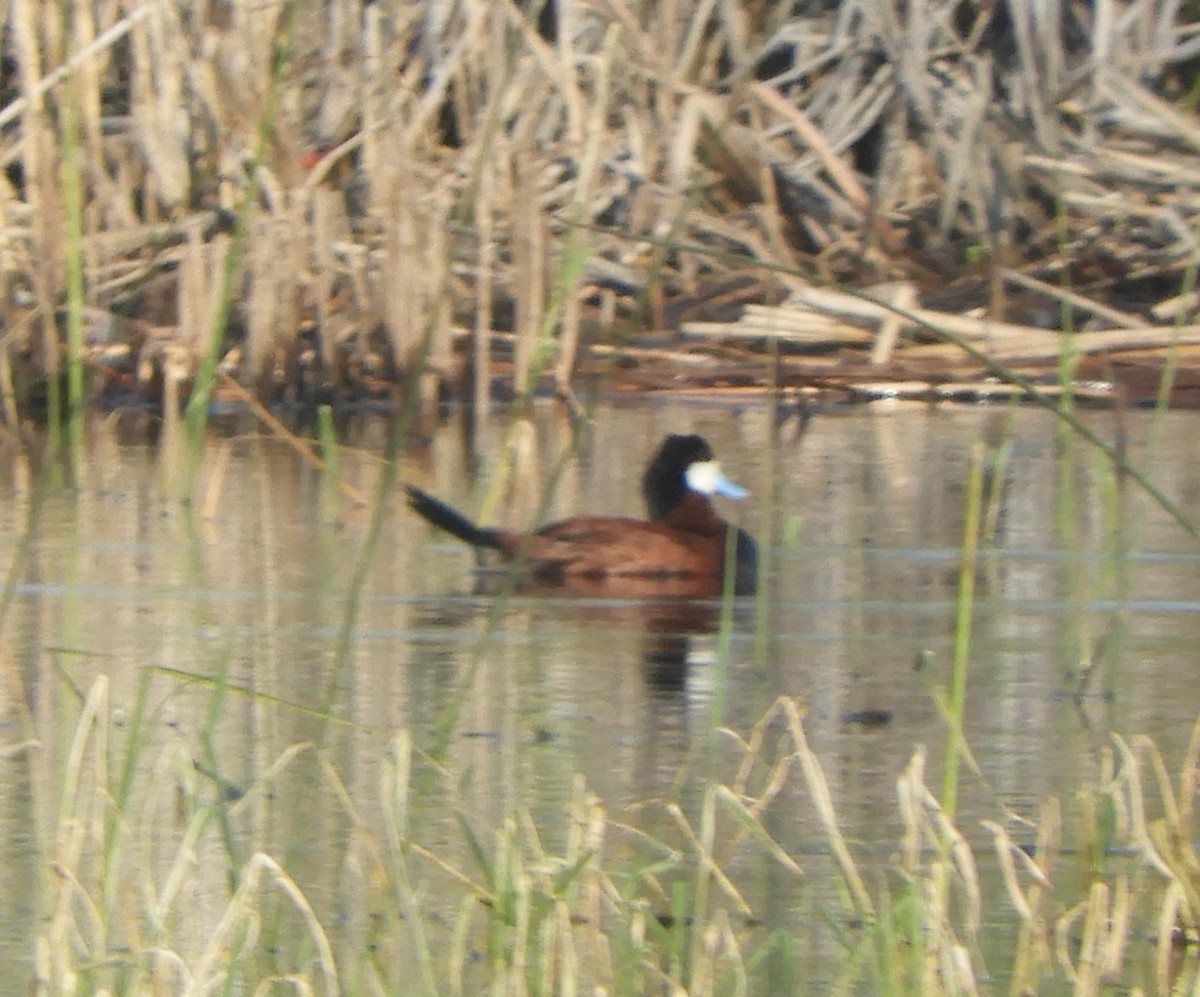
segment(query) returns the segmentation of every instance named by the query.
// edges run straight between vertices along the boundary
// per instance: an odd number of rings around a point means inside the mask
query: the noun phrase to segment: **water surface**
[[[928,747],[934,781],[945,733],[934,694],[949,681],[968,476],[975,451],[986,445],[994,525],[978,573],[965,736],[982,772],[965,778],[959,824],[983,853],[990,840],[976,820],[1001,820],[1023,841],[1045,797],[1067,799],[1093,776],[1110,731],[1152,734],[1169,760],[1181,758],[1198,711],[1193,656],[1200,630],[1200,548],[1172,520],[1042,412],[1021,410],[858,411],[778,424],[767,408],[672,405],[604,408],[576,454],[567,422],[547,407],[517,434],[499,420],[472,438],[454,418],[400,454],[399,474],[473,513],[492,502],[495,520],[512,526],[582,512],[640,516],[639,473],[666,431],[702,432],[751,499],[721,509],[761,539],[765,571],[760,599],[739,601],[727,645],[716,633],[720,607],[479,595],[471,554],[409,515],[398,495],[388,497],[376,546],[368,547],[372,512],[332,498],[323,480],[283,443],[251,432],[212,439],[194,507],[181,503],[182,460],[167,440],[151,444],[112,420],[93,423],[78,480],[46,497],[27,531],[36,471],[23,454],[0,454],[0,564],[8,565],[10,605],[1,632],[5,661],[4,744],[38,743],[1,761],[4,914],[0,917],[0,979],[28,980],[35,934],[45,921],[44,865],[54,834],[79,699],[101,675],[110,681],[106,709],[120,732],[149,669],[150,723],[139,764],[152,775],[129,846],[148,878],[168,867],[190,818],[178,787],[244,797],[228,827],[229,839],[203,836],[197,859],[265,850],[283,862],[325,920],[356,938],[370,912],[353,842],[383,836],[388,748],[406,730],[419,752],[446,752],[412,815],[414,838],[449,862],[473,871],[459,819],[485,841],[513,812],[528,813],[550,849],[570,832],[564,809],[582,780],[603,804],[616,861],[640,847],[640,832],[678,843],[681,831],[670,804],[695,822],[709,777],[733,780],[738,743],[780,695],[800,701],[849,843],[866,866],[885,870],[902,834],[894,784],[918,746]],[[832,922],[846,914],[817,815],[796,773],[766,814],[768,829],[806,871],[798,880],[753,847],[726,855],[759,921],[795,935],[816,993],[838,964]],[[1192,457],[1195,415],[1126,415],[1120,427],[1132,455],[1185,510],[1198,507],[1200,468]],[[383,473],[383,425],[362,424],[341,455],[342,479],[372,498]],[[228,902],[227,882],[214,876],[186,901],[197,952]],[[514,443],[514,484],[497,502],[487,496],[506,440]],[[1119,428],[1109,414],[1086,417],[1107,438]]]

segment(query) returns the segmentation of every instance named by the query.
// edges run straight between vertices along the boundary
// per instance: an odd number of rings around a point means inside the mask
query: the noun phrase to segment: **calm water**
[[[151,724],[141,762],[153,777],[129,845],[146,876],[163,877],[189,818],[175,796],[211,771],[246,796],[223,843],[214,831],[195,844],[198,859],[267,850],[283,861],[328,923],[353,925],[365,906],[350,841],[380,836],[388,744],[403,729],[426,751],[449,730],[448,756],[421,803],[414,838],[474,876],[456,814],[485,841],[513,810],[527,810],[551,850],[566,836],[564,809],[578,772],[605,806],[616,863],[643,830],[677,843],[670,801],[698,821],[699,788],[710,773],[731,781],[739,755],[726,727],[743,737],[781,694],[805,704],[808,739],[823,763],[846,835],[864,864],[884,869],[900,838],[894,782],[919,744],[931,749],[931,780],[944,734],[932,691],[948,680],[967,478],[975,444],[1011,442],[1011,455],[994,472],[995,533],[979,569],[966,734],[983,776],[965,778],[959,824],[984,857],[991,845],[977,818],[1035,817],[1045,796],[1070,797],[1091,776],[1108,731],[1152,734],[1171,763],[1181,758],[1200,706],[1194,659],[1200,628],[1200,546],[1132,488],[1118,488],[1102,462],[1037,411],[862,411],[773,428],[764,407],[606,407],[548,500],[541,491],[570,443],[568,425],[548,407],[515,437],[517,486],[499,505],[505,523],[528,523],[545,501],[548,519],[578,511],[640,515],[639,472],[666,431],[697,431],[708,437],[730,476],[751,489],[752,499],[722,509],[765,542],[767,567],[760,605],[741,605],[726,660],[716,633],[716,607],[515,599],[501,603],[476,593],[471,556],[388,500],[377,548],[364,555],[371,514],[330,499],[320,478],[279,442],[250,434],[212,441],[195,516],[178,503],[181,463],[169,444],[127,440],[114,422],[94,423],[78,483],[47,498],[22,552],[34,472],[16,453],[0,453],[0,554],[12,600],[2,627],[4,747],[36,739],[38,748],[1,757],[0,976],[23,992],[42,911],[40,867],[53,836],[79,696],[105,675],[116,729],[134,712],[139,677],[156,667],[229,683],[217,711],[214,688],[157,670],[149,686]],[[846,915],[813,807],[796,772],[766,815],[767,827],[806,870],[797,881],[750,847],[727,858],[759,919],[793,932],[817,982],[835,965],[831,920]],[[479,509],[509,427],[497,422],[470,449],[462,426],[448,423],[401,457],[401,475],[469,510]],[[1200,512],[1197,415],[1172,413],[1156,430],[1149,415],[1125,418],[1130,451],[1185,510]],[[358,426],[341,458],[342,479],[371,497],[381,476],[382,425]],[[187,897],[189,929],[200,947],[229,899],[216,876]],[[1104,649],[1086,696],[1070,695],[1098,644]],[[1087,416],[1101,435],[1112,435],[1111,415]],[[878,726],[853,722],[860,711],[885,711]],[[356,604],[348,596],[360,570],[366,578]],[[312,746],[281,762],[289,746]],[[1007,819],[1018,840],[1032,835]]]

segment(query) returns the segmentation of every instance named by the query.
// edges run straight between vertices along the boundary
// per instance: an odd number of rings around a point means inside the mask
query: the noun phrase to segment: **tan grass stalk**
[[[107,933],[106,914],[80,877],[85,874],[80,864],[80,854],[88,838],[82,823],[75,821],[64,821],[59,824],[60,845],[64,838],[70,841],[62,851],[71,861],[70,865],[55,861],[50,870],[55,879],[55,903],[47,935],[58,958],[58,973],[61,979],[70,976],[69,961],[77,944],[83,948],[88,960],[100,960],[106,951]]]
[[[382,145],[381,129],[391,124],[383,89],[386,76],[382,70],[384,63],[382,28],[383,10],[373,3],[362,10],[362,27],[358,45],[362,56],[361,75],[357,81],[362,117],[362,168],[368,177],[381,177],[385,154]],[[419,60],[415,60],[410,72],[419,72]],[[406,93],[409,88],[402,86],[402,91]],[[412,148],[406,145],[400,148]]]
[[[706,793],[699,834],[676,803],[667,804],[667,811],[692,847],[700,863],[701,870],[717,884],[721,891],[736,907],[743,916],[751,916],[752,909],[728,875],[721,867],[713,853],[715,829],[715,788]],[[698,912],[703,916],[707,894],[707,876],[701,876],[697,878],[696,905]]]
[[[230,440],[222,440],[216,449],[215,455],[209,457],[205,463],[204,495],[199,507],[201,519],[211,524],[220,518],[224,483],[232,455],[233,445]]]
[[[444,872],[469,892],[477,901],[481,901],[494,906],[499,902],[495,893],[492,889],[481,885],[473,880],[467,875],[434,852],[415,841],[410,839],[403,839],[404,847],[410,850]]]
[[[1025,924],[1032,924],[1034,917],[1034,913],[1018,882],[1014,854],[1023,854],[1013,843],[1003,827],[993,821],[983,820],[980,824],[993,835],[993,843],[1000,870],[1010,901]],[[1043,884],[1047,885],[1045,877],[1041,877]]]
[[[312,225],[308,234],[311,244],[308,248],[313,264],[312,290],[319,334],[318,348],[321,365],[327,372],[332,370],[336,360],[338,323],[330,306],[334,291],[336,270],[334,254],[328,249],[345,237],[345,218],[341,208],[342,198],[333,191],[312,189],[306,199],[311,209]]]
[[[6,343],[0,340],[0,399],[2,399],[4,422],[10,431],[15,431],[20,423],[16,404],[16,394],[11,357]]]
[[[475,990],[467,991],[463,975],[463,969],[469,962],[471,923],[480,906],[472,895],[466,894],[460,901],[457,915],[454,919],[450,943],[447,947],[446,955],[447,979],[450,994],[454,997],[463,997],[468,993],[474,994]]]
[[[167,921],[174,911],[176,902],[187,886],[187,877],[195,872],[197,845],[214,814],[207,808],[199,808],[193,813],[176,851],[175,858],[160,889],[150,897],[147,912],[152,940],[157,941],[167,927]]]
[[[1115,827],[1115,835],[1118,840],[1128,839],[1132,834],[1132,818],[1125,794],[1117,792],[1118,774],[1117,753],[1108,745],[1104,745],[1100,753],[1098,784],[1112,808]],[[1092,799],[1088,805],[1094,814],[1096,801]],[[1086,798],[1088,794],[1080,793]]]
[[[774,88],[760,82],[750,84],[750,92],[764,105],[787,120],[805,145],[816,153],[822,165],[847,200],[857,212],[866,212],[870,202],[869,196],[851,170],[831,149],[819,129],[815,127],[804,112],[790,103]]]
[[[84,136],[84,144],[92,161],[100,161],[103,156],[101,141],[101,69],[104,61],[100,59],[88,59],[77,63],[74,92],[77,101],[78,125]],[[74,4],[71,13],[70,30],[71,36],[69,62],[74,62],[74,52],[94,48],[96,40],[95,10],[91,4]]]
[[[726,992],[718,986],[725,982],[722,978],[726,972],[732,973],[732,993],[743,995],[747,993],[745,968],[741,956],[736,934],[725,910],[715,912],[714,919],[699,932],[695,950],[695,959],[687,993],[701,997]]]
[[[515,160],[516,194],[518,210],[513,219],[514,234],[513,251],[516,256],[516,350],[514,358],[514,388],[518,396],[526,397],[532,389],[539,371],[534,369],[538,341],[543,327],[546,292],[546,236],[543,220],[536,206],[538,202],[537,179],[540,171],[530,149],[517,151]]]
[[[1093,882],[1084,909],[1084,920],[1075,969],[1075,993],[1082,995],[1099,994],[1102,978],[1102,959],[1099,953],[1103,946],[1107,927],[1109,908],[1109,887],[1103,882]]]
[[[771,731],[773,721],[778,717],[784,715],[782,700],[776,700],[752,727],[748,739],[741,738],[735,731],[726,730],[726,734],[738,745],[741,755],[741,760],[732,782],[733,791],[743,795],[754,769],[761,759],[767,733]]]
[[[819,762],[809,746],[803,728],[800,711],[794,700],[785,698],[782,702],[790,733],[804,773],[807,787],[838,865],[850,891],[856,911],[862,918],[874,920],[875,908],[839,828],[830,792]]]
[[[578,163],[574,202],[570,210],[572,222],[582,226],[589,218],[587,207],[597,182],[600,167],[602,142],[608,138],[607,120],[611,97],[611,75],[621,31],[614,25],[610,25],[605,37],[603,48],[591,67],[594,76],[591,114],[585,125],[585,143]],[[555,367],[556,388],[562,396],[570,395],[579,341],[581,316],[580,281],[582,269],[573,274],[567,272],[571,256],[584,256],[583,237],[579,228],[573,228],[568,234],[556,293],[561,296],[561,316],[558,357]],[[573,82],[563,89],[575,96],[578,92],[578,86]]]
[[[1180,814],[1174,790],[1173,781],[1163,758],[1154,741],[1146,735],[1134,735],[1130,741],[1130,747],[1136,757],[1148,756],[1156,781],[1158,790],[1168,824],[1175,827],[1180,825]]]
[[[23,93],[0,110],[0,128],[7,126],[29,109],[33,101],[39,100],[54,89],[67,76],[93,61],[95,56],[111,48],[143,20],[153,15],[166,0],[146,0],[85,45],[75,50],[63,64],[45,76],[38,78],[37,67],[41,60],[36,60],[28,69],[32,76],[29,86],[25,88]],[[23,6],[28,0],[22,0],[21,9],[16,11],[18,24],[29,8]]]
[[[246,304],[247,332],[245,372],[253,380],[261,380],[276,359],[276,350],[285,348],[282,342],[292,340],[299,325],[299,315],[296,305],[296,290],[305,268],[305,246],[295,219],[287,210],[280,216],[259,218],[254,224],[256,231],[250,239],[245,261],[249,290]]]
[[[815,345],[834,346],[843,343],[853,345],[870,345],[878,339],[876,334],[857,325],[831,318],[818,312],[786,309],[760,310],[759,306],[750,305],[735,325],[725,322],[688,322],[683,327],[686,334],[692,336],[709,336],[733,339],[744,338],[755,339],[770,337],[781,341],[801,344],[808,342]],[[712,362],[710,357],[702,357],[705,361]]]
[[[1006,282],[1088,312],[1101,318],[1117,326],[1129,328],[1141,328],[1148,327],[1149,323],[1138,315],[1112,307],[1069,288],[1038,279],[1012,269],[1001,269],[999,276]],[[1155,317],[1170,319],[1173,315],[1159,315]]]
[[[791,769],[792,759],[790,755],[785,755],[777,760],[770,768],[765,784],[757,796],[752,797],[748,807],[749,813],[757,820],[785,786]],[[731,791],[740,799],[749,796],[745,781],[749,773],[743,770],[739,772],[739,779],[734,784]],[[752,749],[756,752],[753,757],[757,756],[757,749]]]
[[[544,954],[543,993],[560,993],[565,997],[577,997],[580,989],[581,969],[579,955],[577,951],[570,907],[560,900],[555,905],[554,917],[546,919],[544,929],[546,936],[541,943]]]
[[[34,750],[42,746],[41,740],[30,739],[4,745],[0,750],[0,760],[12,760],[24,758]]]
[[[674,68],[674,78],[681,80],[693,79],[697,74],[698,65],[707,28],[716,6],[716,0],[700,0],[692,6],[691,17],[674,22],[688,25],[682,42],[674,42],[669,46],[668,57],[677,52]],[[674,11],[666,15],[668,20],[674,20]]]
[[[604,809],[599,799],[590,792],[582,775],[576,775],[568,808],[568,834],[565,853],[567,862],[573,864],[584,856],[593,856],[602,854],[607,823]],[[579,888],[573,885],[572,892],[579,893]]]
[[[914,876],[919,868],[922,847],[920,787],[924,787],[924,771],[926,752],[924,746],[918,746],[901,776],[897,780],[898,810],[904,826],[904,833],[901,844],[901,868],[907,875]]]
[[[102,897],[93,896],[88,885],[104,878],[105,873],[94,874],[90,863],[103,862],[105,803],[108,757],[109,680],[103,675],[92,683],[85,699],[65,762],[58,819],[55,830],[51,862],[52,884],[52,911],[49,922],[38,938],[47,940],[47,974],[58,986],[69,986],[75,975],[70,962],[77,946],[82,946],[92,960],[103,958],[107,951],[109,924]]]
[[[267,885],[273,886],[282,893],[300,915],[307,929],[308,938],[315,945],[322,993],[332,995],[339,993],[336,964],[331,945],[311,906],[297,885],[274,859],[259,851],[251,857],[240,878],[238,888],[225,910],[194,970],[192,983],[184,992],[184,997],[200,997],[225,976],[226,969],[222,967],[222,954],[239,932],[254,928],[256,901]]]
[[[509,992],[521,997],[528,993],[528,958],[530,947],[530,931],[532,915],[532,896],[534,892],[532,878],[525,869],[523,860],[518,849],[514,848],[509,852],[513,863],[509,871],[515,903],[515,929],[511,949],[511,963],[504,974],[509,980]]]
[[[1041,970],[1052,966],[1053,954],[1048,943],[1048,930],[1044,908],[1052,884],[1047,874],[1055,859],[1061,819],[1057,801],[1052,798],[1043,804],[1038,836],[1035,847],[1036,861],[1022,849],[1016,848],[1002,828],[984,821],[984,825],[994,829],[994,841],[1010,900],[1021,917],[1021,924],[1011,968],[1010,994],[1036,993]],[[1026,892],[1021,893],[1013,858],[1019,860],[1031,882]]]
[[[1013,198],[1002,196],[1020,183],[1020,169],[1015,152],[995,130],[988,117],[994,104],[992,84],[994,70],[992,59],[984,57],[969,60],[963,68],[964,75],[958,96],[956,137],[945,136],[946,152],[946,188],[940,199],[938,230],[942,238],[949,239],[954,228],[956,210],[961,204],[970,208],[974,230],[993,256],[1004,260],[1005,240],[1016,207]]]
[[[155,988],[169,988],[168,993],[182,993],[192,985],[192,976],[184,959],[176,951],[160,948],[147,948],[142,952],[149,965],[148,974],[149,993],[155,993]],[[164,973],[160,967],[167,967],[172,975]]]
[[[230,816],[236,817],[255,804],[255,801],[272,791],[282,773],[301,755],[314,750],[317,746],[315,742],[307,741],[289,743],[253,781],[236,800],[230,802],[227,809]],[[351,809],[346,812],[353,818],[355,812]],[[343,803],[349,803],[348,799],[343,799]],[[269,702],[270,697],[262,697]]]
[[[1177,955],[1177,931],[1186,901],[1183,891],[1179,883],[1171,882],[1163,894],[1156,921],[1155,956],[1155,972],[1159,994],[1169,994],[1173,992],[1172,983]]]
[[[53,131],[46,122],[39,80],[42,64],[41,5],[31,0],[14,0],[12,11],[12,28],[23,94],[21,161],[27,181],[26,198],[30,208],[33,254],[39,264],[32,268],[31,276],[41,322],[41,359],[46,373],[57,372],[60,360],[54,313],[54,303],[63,265],[62,220],[54,169],[48,168],[59,161],[61,155],[54,142]],[[49,378],[51,405],[57,402],[57,379]]]
[[[149,169],[148,203],[153,205],[158,198],[171,207],[186,203],[190,189],[189,151],[186,118],[179,112],[184,103],[184,87],[188,74],[187,60],[189,49],[180,11],[170,4],[155,4],[143,29],[132,33],[131,87],[133,92],[131,106],[137,135]]]
[[[1098,962],[1103,978],[1107,980],[1116,979],[1125,967],[1125,951],[1133,930],[1133,911],[1134,897],[1127,875],[1119,875],[1113,883],[1113,898],[1106,927],[1106,934],[1103,945],[1098,951]]]
[[[1115,95],[1126,102],[1138,113],[1149,116],[1161,122],[1163,133],[1171,136],[1178,141],[1184,141],[1195,151],[1200,151],[1200,125],[1196,124],[1195,119],[1168,101],[1148,90],[1135,79],[1114,73],[1104,76],[1104,86],[1114,91]]]
[[[92,795],[106,780],[108,763],[108,715],[110,682],[105,674],[95,679],[88,691],[74,734],[65,765],[64,782],[60,812],[63,817],[79,817],[92,810],[95,801]],[[98,819],[99,815],[93,812],[89,821]]]
[[[978,933],[982,915],[982,892],[972,849],[970,844],[953,823],[933,794],[924,788],[924,805],[928,815],[933,820],[926,825],[936,834],[931,844],[945,849],[963,889],[965,904],[965,929],[972,937]]]
[[[323,773],[343,811],[356,830],[363,828],[364,824],[361,814],[350,794],[343,779],[334,766],[326,752],[322,751],[318,754],[319,763]],[[313,743],[304,747],[316,747]]]
[[[410,731],[406,728],[399,731],[390,743],[388,751],[388,765],[383,768],[381,794],[386,816],[385,826],[389,833],[389,844],[393,850],[398,850],[402,840],[408,836],[413,745]]]
[[[897,310],[881,322],[877,336],[870,355],[870,363],[877,366],[889,363],[892,357],[901,332],[909,326]],[[907,311],[917,307],[918,299],[915,286],[909,282],[903,282],[890,289],[890,303],[894,309]]]
[[[495,240],[496,192],[496,168],[487,157],[482,157],[479,167],[479,180],[476,191],[475,208],[478,234],[476,268],[477,272],[472,347],[472,383],[473,414],[477,436],[488,418],[491,399],[491,369],[490,338],[493,322],[493,304],[497,259]]]
[[[1122,760],[1122,767],[1117,782],[1127,787],[1126,797],[1131,820],[1130,829],[1133,842],[1151,867],[1168,879],[1176,880],[1175,873],[1159,854],[1150,835],[1145,813],[1145,799],[1137,757],[1128,744],[1120,735],[1113,732],[1110,736]]]
[[[188,344],[197,358],[207,352],[211,338],[216,332],[215,323],[226,260],[231,247],[229,237],[222,235],[205,242],[197,227],[190,225],[181,264],[178,307],[180,328],[184,342]]]
[[[1181,766],[1179,781],[1179,811],[1180,823],[1185,832],[1190,832],[1194,821],[1196,797],[1200,780],[1200,716],[1193,726],[1188,748]]]
[[[739,824],[755,841],[778,861],[787,870],[798,876],[803,874],[801,867],[796,863],[762,825],[759,814],[766,808],[768,801],[784,786],[781,777],[762,798],[757,799],[753,808],[749,807],[736,795],[723,785],[716,788],[717,800],[733,813]],[[781,776],[786,774],[787,766],[781,763],[773,768],[775,774]],[[741,841],[738,835],[726,846],[732,850]]]

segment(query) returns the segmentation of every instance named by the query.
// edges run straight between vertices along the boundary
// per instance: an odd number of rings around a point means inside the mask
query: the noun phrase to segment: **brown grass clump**
[[[270,401],[387,400],[426,347],[443,390],[484,401],[497,374],[519,392],[547,375],[566,392],[596,343],[611,346],[633,329],[677,330],[682,319],[730,319],[746,301],[771,301],[807,282],[780,272],[858,283],[903,276],[924,296],[961,276],[965,303],[987,303],[1000,319],[1017,289],[1052,310],[1076,306],[1043,294],[1045,285],[1133,314],[1192,315],[1197,211],[1195,79],[1200,37],[1188,6],[1154,0],[1117,12],[1105,6],[953,3],[944,7],[871,0],[808,7],[758,2],[591,6],[557,0],[358,3],[284,0],[48,4],[12,0],[0,35],[4,329],[0,391],[31,406],[34,378],[60,369],[69,254],[83,254],[87,360],[103,373],[96,390],[162,398],[185,392],[214,336],[223,369]],[[83,237],[77,248],[64,236],[70,182],[82,185]],[[78,182],[60,166],[68,156],[80,165]]]
[[[1055,798],[1044,801],[1032,841],[1020,846],[1010,834],[1030,834],[1029,822],[1003,818],[974,827],[957,825],[927,785],[924,748],[918,750],[896,784],[903,834],[885,868],[867,868],[844,837],[821,763],[806,741],[801,708],[780,698],[745,738],[726,730],[732,770],[709,779],[693,802],[647,801],[671,819],[656,835],[615,821],[579,775],[571,783],[557,827],[535,819],[520,800],[492,827],[465,812],[456,788],[464,773],[433,768],[406,730],[388,744],[375,817],[361,814],[336,759],[306,742],[286,748],[245,792],[219,795],[182,740],[165,753],[146,752],[138,730],[118,730],[111,719],[108,678],[100,678],[81,704],[74,736],[61,753],[20,751],[38,771],[47,820],[38,837],[44,893],[28,992],[206,993],[225,987],[260,993],[280,982],[305,993],[477,992],[745,993],[812,992],[922,994],[1075,992],[1193,992],[1197,984],[1197,861],[1192,828],[1200,722],[1176,784],[1151,741],[1114,738],[1093,783],[1079,787],[1074,872],[1061,847],[1063,816]],[[315,808],[346,822],[321,862],[337,873],[344,898],[314,902],[294,875],[309,862],[294,848]],[[828,936],[818,945],[821,924],[791,924],[772,898],[772,914],[755,908],[762,864],[802,892],[815,889],[828,900]],[[801,867],[773,834],[775,802],[785,793],[800,793],[812,807],[825,839]],[[289,771],[317,756],[302,797],[281,790]],[[260,825],[293,830],[272,849],[262,842]],[[448,841],[443,811],[452,812],[461,842]],[[248,841],[240,832],[249,808],[260,813]],[[814,882],[821,876],[840,879],[840,888]]]

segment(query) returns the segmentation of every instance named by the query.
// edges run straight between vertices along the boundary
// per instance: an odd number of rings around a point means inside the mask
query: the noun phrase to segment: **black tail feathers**
[[[499,531],[479,527],[453,508],[414,485],[404,485],[410,507],[423,518],[436,527],[475,547],[503,549]]]

